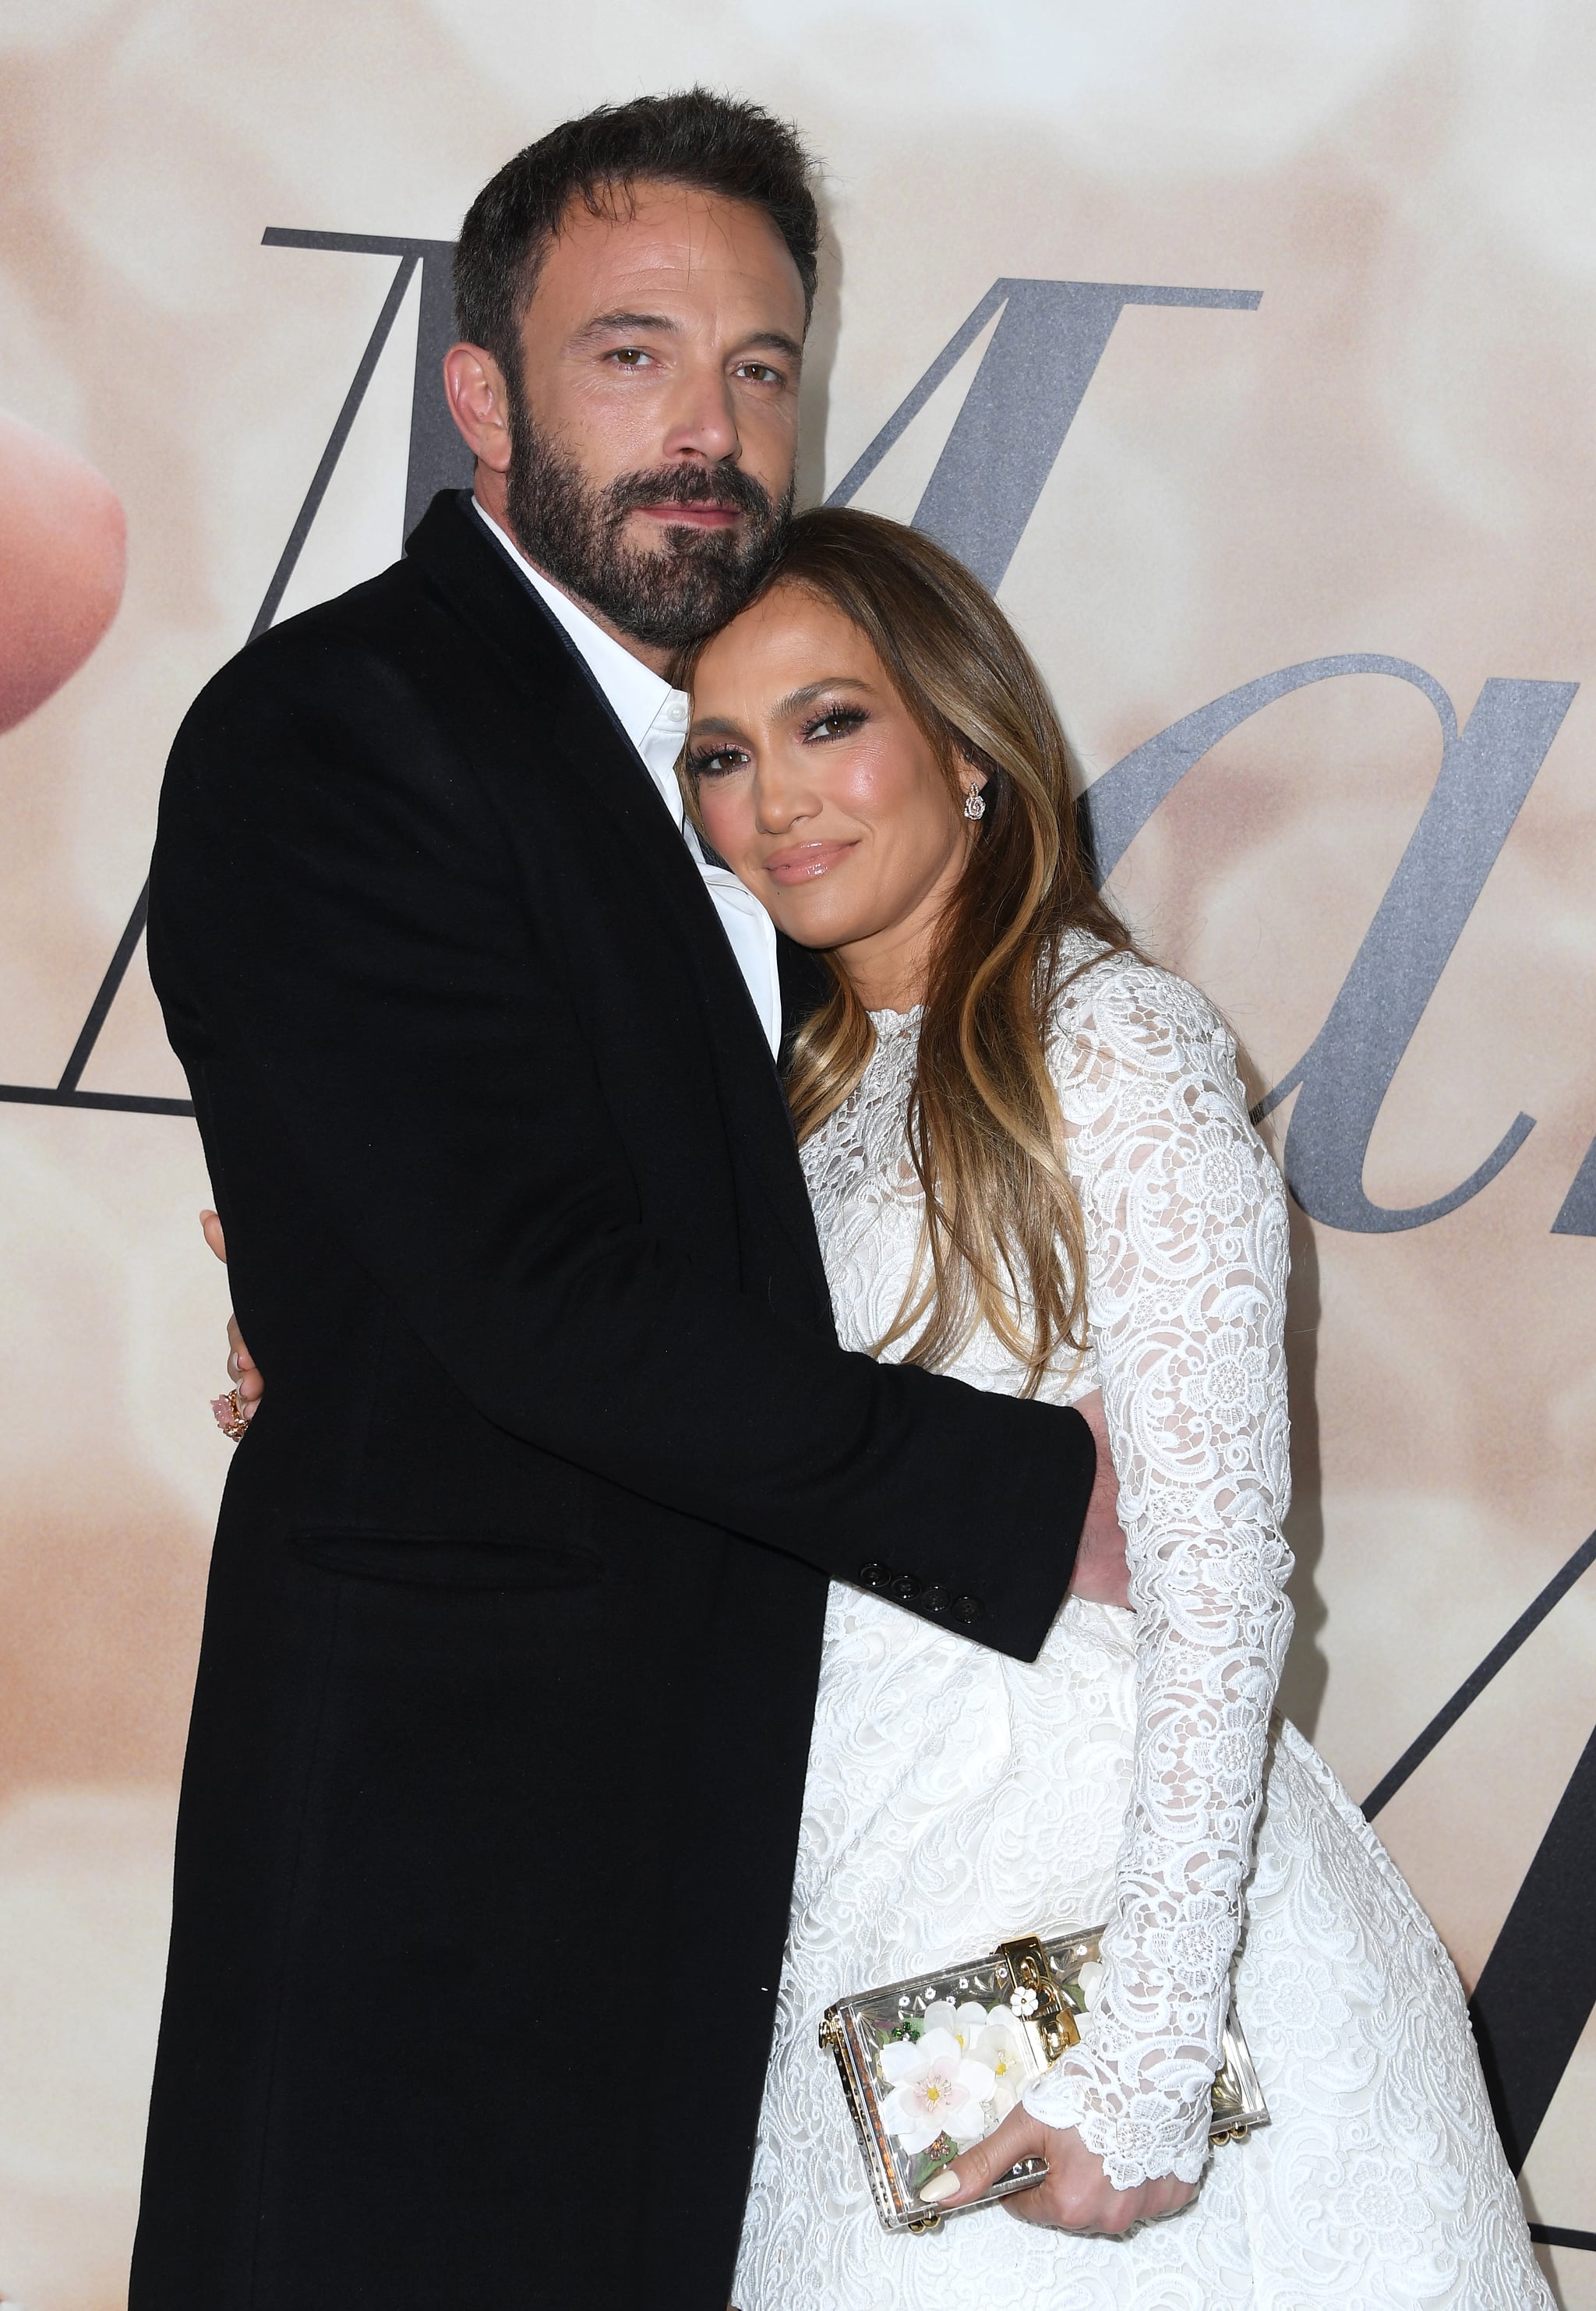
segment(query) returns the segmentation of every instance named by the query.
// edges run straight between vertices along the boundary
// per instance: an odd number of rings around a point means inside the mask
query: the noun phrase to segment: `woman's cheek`
[[[828,799],[860,825],[868,825],[888,839],[910,836],[937,807],[940,774],[931,766],[929,776],[912,742],[902,732],[872,729],[850,746],[839,747],[824,767],[818,782]]]
[[[728,783],[711,789],[700,787],[699,810],[710,846],[737,872],[747,877],[757,866],[753,855],[755,831],[751,797],[746,789],[740,793]]]

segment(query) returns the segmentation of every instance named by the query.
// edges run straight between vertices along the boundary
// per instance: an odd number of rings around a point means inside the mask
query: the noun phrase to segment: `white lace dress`
[[[1278,2311],[1550,2307],[1487,2105],[1458,1979],[1433,1930],[1370,1829],[1309,1744],[1270,1713],[1286,1637],[1288,1444],[1282,1333],[1288,1234],[1282,1183],[1249,1122],[1228,1033],[1199,994],[1159,969],[1082,945],[1057,1017],[1055,1068],[1087,1232],[1090,1355],[1042,1391],[1059,1401],[1102,1386],[1129,1545],[1134,1613],[1068,1601],[1033,1665],[996,1655],[860,1591],[832,1590],[777,2032],[734,2295],[741,2311]],[[1083,2038],[1025,2097],[1049,2124],[1077,2125],[1121,2185],[1174,2172],[1202,2185],[1186,2210],[1120,2240],[1070,2237],[984,2208],[921,2237],[882,2233],[818,2021],[836,1996],[987,1951],[1004,1935],[1109,1919],[1103,1981]],[[913,1261],[920,1206],[904,1133],[919,1016],[881,1013],[866,1077],[804,1154],[843,1343],[869,1348],[895,1315]],[[1238,2009],[1273,2116],[1250,2141],[1208,2153],[1207,2101],[1234,1960]],[[1016,1391],[1021,1375],[992,1335],[980,1335],[954,1368],[976,1386]]]

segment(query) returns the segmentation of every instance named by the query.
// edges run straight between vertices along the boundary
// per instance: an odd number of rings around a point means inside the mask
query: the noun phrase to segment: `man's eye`
[[[641,367],[650,357],[643,349],[632,347],[613,349],[606,357],[623,366],[632,368]]]
[[[781,383],[782,373],[771,365],[754,362],[745,362],[737,365],[736,374],[761,383]]]
[[[729,747],[712,750],[703,750],[689,754],[688,769],[697,777],[714,777],[747,765],[749,758],[742,750]]]

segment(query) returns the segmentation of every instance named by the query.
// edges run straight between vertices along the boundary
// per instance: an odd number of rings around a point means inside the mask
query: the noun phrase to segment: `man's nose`
[[[703,460],[713,465],[738,454],[741,444],[728,380],[719,365],[688,368],[680,378],[668,415],[664,453],[667,461]]]

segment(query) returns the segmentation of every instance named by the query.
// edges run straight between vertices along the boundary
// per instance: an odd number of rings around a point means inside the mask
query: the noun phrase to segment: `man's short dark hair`
[[[487,349],[509,376],[519,373],[519,325],[534,290],[539,266],[573,200],[596,214],[604,214],[615,195],[649,181],[682,186],[757,207],[770,218],[794,259],[809,313],[816,283],[819,220],[811,186],[813,165],[794,128],[755,105],[695,88],[597,109],[556,127],[509,161],[475,199],[461,229],[454,265],[456,321],[460,338]]]

